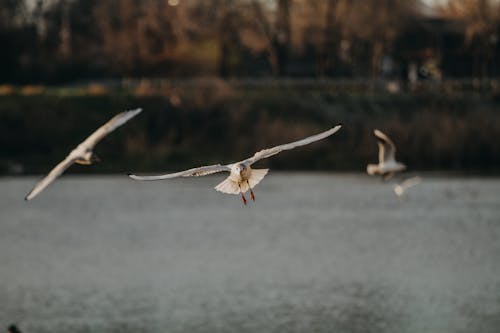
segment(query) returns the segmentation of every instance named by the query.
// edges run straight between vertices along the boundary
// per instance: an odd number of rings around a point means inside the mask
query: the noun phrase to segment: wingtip
[[[333,134],[337,132],[341,129],[342,125],[340,124],[337,125],[333,127],[329,130],[327,131],[332,134]]]
[[[137,108],[135,109],[129,109],[122,112],[123,114],[127,114],[130,115],[135,116],[143,111],[142,108]]]

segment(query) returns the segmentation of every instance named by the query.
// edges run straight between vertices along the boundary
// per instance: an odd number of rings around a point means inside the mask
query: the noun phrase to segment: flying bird
[[[375,129],[373,134],[377,137],[377,141],[379,149],[379,164],[368,164],[367,169],[367,173],[370,175],[374,175],[378,174],[383,176],[384,180],[388,180],[396,173],[402,171],[406,169],[406,167],[403,163],[397,162],[395,158],[396,148],[394,144],[390,138],[379,130]]]
[[[342,127],[338,125],[324,132],[290,143],[281,145],[271,148],[262,150],[256,153],[251,157],[238,162],[226,165],[219,164],[199,167],[175,173],[161,175],[145,176],[129,175],[133,180],[150,181],[168,179],[179,177],[195,177],[208,175],[221,172],[230,172],[229,176],[214,188],[223,193],[240,195],[244,205],[248,204],[244,194],[250,190],[250,197],[255,202],[255,196],[252,189],[265,177],[270,169],[252,169],[250,166],[258,161],[275,155],[283,151],[306,145],[326,138],[337,132]]]
[[[25,198],[25,200],[31,200],[42,191],[68,168],[74,163],[84,165],[89,165],[100,161],[99,157],[93,152],[93,147],[107,135],[117,128],[124,124],[143,110],[139,108],[134,110],[126,111],[118,114],[98,129],[69,153],[66,158],[52,169],[48,175],[39,182]]]
[[[417,176],[406,179],[398,184],[394,185],[393,189],[396,195],[399,197],[403,196],[406,191],[407,190],[412,187],[418,185],[423,180],[419,177]]]

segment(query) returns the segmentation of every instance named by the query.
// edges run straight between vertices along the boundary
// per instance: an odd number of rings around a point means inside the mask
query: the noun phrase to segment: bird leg
[[[390,172],[385,174],[382,176],[383,181],[387,181],[393,177],[395,173],[394,172]]]
[[[247,203],[247,201],[242,191],[241,190],[241,186],[238,184],[240,191],[241,196],[243,204],[246,205]]]
[[[249,183],[247,179],[247,183],[250,191],[250,194],[252,201],[255,201],[255,196],[253,192],[252,188],[251,188]]]

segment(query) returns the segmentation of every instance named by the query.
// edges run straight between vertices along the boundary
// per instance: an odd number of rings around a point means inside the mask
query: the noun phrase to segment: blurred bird
[[[52,169],[48,175],[39,182],[25,198],[25,200],[30,200],[39,194],[43,190],[69,167],[74,163],[85,165],[89,165],[100,161],[99,157],[93,152],[93,147],[107,135],[117,128],[122,125],[142,111],[142,109],[129,110],[118,114],[98,129],[84,141],[73,150],[70,153],[66,158]]]
[[[406,169],[405,165],[395,160],[395,156],[396,148],[393,142],[383,133],[379,130],[375,128],[374,134],[377,138],[378,147],[379,147],[379,164],[369,164],[367,167],[367,173],[370,175],[375,175],[377,174],[382,175],[384,180],[388,180],[396,173],[402,171]]]
[[[420,177],[416,176],[404,180],[404,181],[398,184],[394,185],[393,189],[396,195],[400,197],[405,194],[406,190],[421,183],[422,179]]]
[[[216,190],[224,193],[237,195],[241,193],[242,202],[246,205],[247,201],[244,195],[245,192],[250,191],[250,197],[255,202],[255,196],[252,190],[265,176],[270,169],[252,169],[251,165],[259,160],[267,158],[277,154],[285,150],[289,150],[321,140],[337,132],[342,127],[339,125],[326,131],[310,137],[290,143],[259,151],[249,158],[232,164],[224,165],[219,164],[208,166],[204,166],[170,174],[151,176],[140,176],[129,174],[130,177],[135,180],[148,181],[168,179],[179,177],[194,177],[207,175],[222,172],[229,172],[230,174],[226,179],[215,187]]]

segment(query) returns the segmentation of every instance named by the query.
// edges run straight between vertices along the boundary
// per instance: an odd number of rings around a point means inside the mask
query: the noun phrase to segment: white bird
[[[393,189],[394,189],[395,194],[400,197],[406,192],[406,190],[421,183],[422,179],[420,177],[416,176],[404,180],[404,181],[398,184],[394,185]]]
[[[118,114],[98,129],[69,153],[66,158],[52,169],[49,174],[38,183],[25,198],[25,200],[30,200],[39,194],[43,190],[69,167],[74,163],[85,165],[89,165],[101,161],[93,151],[94,146],[108,134],[141,112],[143,109],[136,109],[134,110],[126,111]]]
[[[244,195],[245,192],[250,191],[251,200],[255,201],[255,196],[252,190],[265,176],[270,169],[252,169],[251,165],[259,160],[267,158],[277,154],[285,150],[289,150],[321,140],[337,132],[342,127],[339,125],[324,132],[290,143],[281,145],[271,148],[262,150],[256,153],[251,157],[238,162],[226,165],[216,164],[217,165],[204,166],[170,174],[149,176],[140,176],[129,174],[130,177],[135,180],[148,181],[168,179],[179,177],[190,177],[203,176],[220,172],[229,172],[230,174],[226,179],[215,187],[216,190],[224,193],[237,195],[241,193],[242,202],[246,205],[247,201]]]
[[[396,148],[393,142],[383,133],[379,130],[375,128],[374,134],[377,138],[378,147],[379,147],[379,164],[369,164],[367,167],[367,173],[370,175],[381,174],[384,178],[384,180],[388,180],[397,172],[403,171],[407,168],[403,163],[397,162],[395,158]]]

